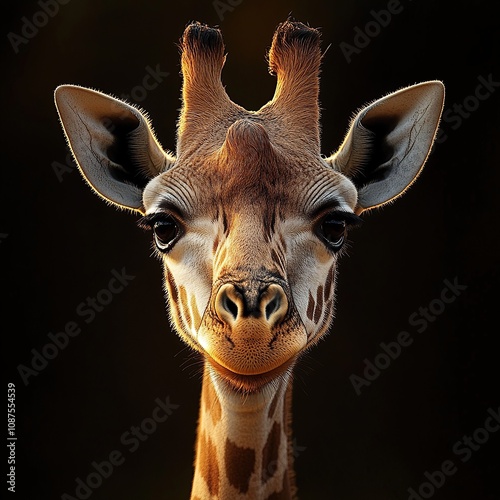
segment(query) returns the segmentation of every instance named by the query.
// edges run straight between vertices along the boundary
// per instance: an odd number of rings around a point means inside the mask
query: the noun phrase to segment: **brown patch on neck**
[[[226,474],[230,484],[236,488],[241,493],[247,493],[249,487],[250,479],[255,467],[255,450],[244,447],[240,447],[227,438],[225,448],[225,460]]]
[[[278,468],[279,449],[281,440],[281,425],[277,422],[275,422],[264,446],[262,454],[262,461],[261,480],[264,485],[268,480],[274,476]]]
[[[207,378],[203,386],[202,391],[202,401],[206,412],[210,414],[212,421],[214,425],[220,421],[222,413],[221,405],[218,397],[216,392],[210,379]]]
[[[203,432],[200,437],[200,440],[198,448],[197,467],[200,471],[202,476],[206,483],[210,494],[213,495],[217,495],[219,491],[219,480],[220,476],[217,461],[216,449],[211,439]]]

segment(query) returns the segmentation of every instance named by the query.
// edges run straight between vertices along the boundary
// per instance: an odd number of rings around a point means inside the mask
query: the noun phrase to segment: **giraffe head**
[[[186,28],[182,40],[183,105],[179,121],[176,155],[164,151],[155,137],[147,116],[135,107],[101,93],[80,87],[65,85],[56,89],[56,103],[68,141],[83,175],[96,192],[113,205],[142,213],[141,225],[152,229],[155,246],[163,264],[172,320],[182,340],[204,356],[212,371],[232,389],[255,392],[290,370],[298,358],[326,332],[332,323],[336,266],[350,227],[358,223],[361,212],[391,202],[405,191],[422,169],[434,139],[443,106],[444,90],[441,82],[431,81],[408,87],[386,96],[361,109],[353,119],[339,151],[328,157],[321,155],[318,98],[321,55],[319,31],[297,22],[286,21],[277,28],[269,54],[270,71],[278,78],[274,97],[257,112],[247,111],[230,100],[221,82],[221,71],[225,61],[224,47],[220,31],[194,22]]]

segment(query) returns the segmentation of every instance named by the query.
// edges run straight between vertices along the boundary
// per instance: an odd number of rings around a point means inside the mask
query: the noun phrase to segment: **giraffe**
[[[440,81],[429,81],[403,88],[361,108],[353,118],[341,147],[328,157],[321,154],[318,95],[321,52],[319,30],[289,19],[277,26],[268,55],[270,72],[278,78],[274,97],[257,111],[249,111],[230,100],[220,79],[226,53],[220,30],[195,22],[187,26],[181,39],[182,97],[175,154],[161,148],[146,114],[136,107],[97,91],[68,84],[56,88],[55,99],[62,127],[81,173],[97,194],[116,207],[129,210],[141,216],[139,225],[152,231],[155,250],[164,268],[164,285],[171,322],[178,335],[203,361],[202,385],[191,500],[222,499],[291,499],[298,494],[294,478],[290,412],[293,369],[300,357],[322,338],[332,325],[337,262],[345,246],[348,230],[361,223],[361,213],[388,204],[405,192],[419,174],[434,142],[443,106],[444,88]]]

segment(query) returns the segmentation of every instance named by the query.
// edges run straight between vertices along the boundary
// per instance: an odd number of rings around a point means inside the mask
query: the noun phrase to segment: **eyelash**
[[[322,218],[323,220],[329,216],[334,219],[340,222],[344,222],[347,228],[353,228],[359,226],[364,222],[362,218],[353,213],[344,211],[332,211],[325,214]]]
[[[169,214],[160,212],[141,217],[137,222],[138,227],[144,230],[152,230],[156,222],[162,221],[166,220],[169,216]]]

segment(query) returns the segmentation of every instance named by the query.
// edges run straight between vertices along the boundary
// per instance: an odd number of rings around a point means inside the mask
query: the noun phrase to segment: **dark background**
[[[446,460],[452,460],[458,469],[432,497],[457,500],[500,499],[500,432],[493,434],[464,464],[453,451],[454,444],[484,425],[489,409],[498,409],[500,398],[498,367],[498,252],[499,88],[481,102],[472,99],[481,77],[500,81],[498,23],[493,1],[401,1],[402,10],[347,63],[339,44],[354,44],[355,28],[363,30],[375,11],[387,9],[387,1],[281,1],[223,0],[229,8],[220,15],[212,2],[108,1],[71,0],[15,53],[7,33],[21,34],[24,16],[30,20],[42,9],[36,1],[8,2],[2,16],[2,176],[1,187],[2,325],[7,381],[17,384],[17,497],[25,499],[59,499],[65,493],[75,496],[76,478],[86,479],[94,462],[106,461],[113,450],[119,450],[126,460],[92,492],[91,499],[185,499],[189,496],[200,384],[199,367],[167,324],[159,263],[151,256],[149,236],[135,226],[134,216],[111,209],[91,192],[71,165],[53,102],[53,89],[61,83],[74,83],[122,96],[141,84],[148,66],[170,74],[146,95],[135,89],[136,102],[149,111],[162,145],[173,150],[181,84],[177,42],[187,22],[197,20],[222,27],[229,57],[222,78],[233,101],[255,110],[272,97],[275,81],[267,72],[265,57],[275,26],[292,12],[295,18],[322,28],[324,48],[331,45],[324,58],[321,89],[323,152],[328,155],[341,141],[352,112],[365,103],[401,87],[428,79],[442,79],[446,85],[448,118],[441,123],[446,139],[436,146],[418,183],[396,204],[366,216],[364,226],[352,234],[351,254],[342,261],[338,285],[337,317],[332,334],[309,354],[297,371],[294,395],[294,431],[298,447],[297,478],[301,499],[408,499],[410,487],[416,488]],[[383,342],[390,342],[405,329],[415,341],[358,397],[348,377],[363,374],[365,358],[373,361]],[[48,332],[59,333],[69,321],[77,321],[82,333],[24,385],[18,366],[31,366],[34,349],[40,352],[49,341]],[[180,406],[132,454],[121,441],[121,435],[150,417],[159,397]],[[78,305],[107,286],[113,269],[136,276],[88,325],[77,311]],[[469,287],[419,334],[407,319],[439,297],[447,279]],[[461,117],[452,108],[465,102],[475,110]]]

